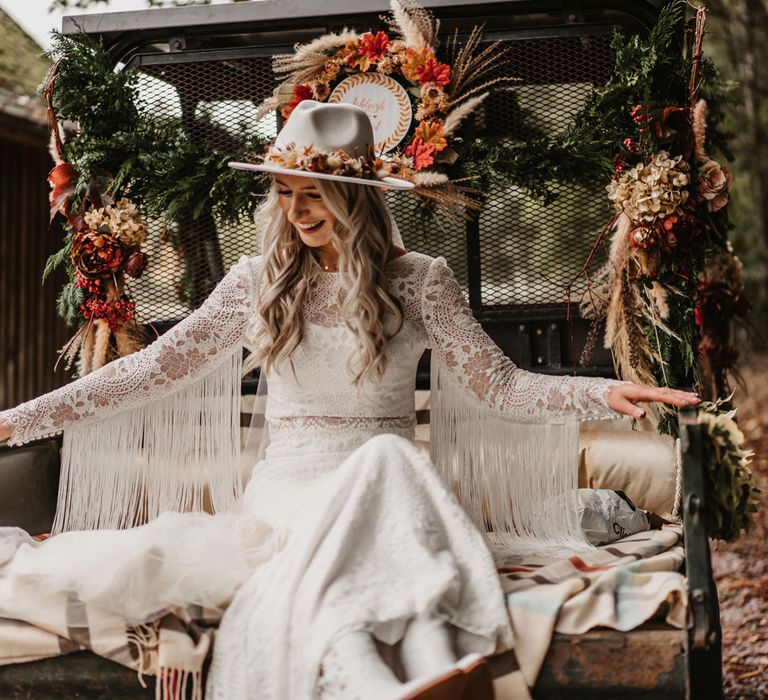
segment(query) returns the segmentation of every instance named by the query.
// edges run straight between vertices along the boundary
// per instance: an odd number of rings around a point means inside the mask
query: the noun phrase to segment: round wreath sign
[[[450,219],[471,218],[471,211],[481,208],[479,190],[464,186],[459,152],[453,148],[459,127],[487,97],[491,88],[500,83],[512,81],[512,77],[499,77],[500,68],[506,61],[506,55],[499,42],[480,49],[482,31],[476,27],[462,47],[453,36],[446,44],[445,56],[437,56],[439,23],[430,12],[410,0],[391,0],[391,16],[386,19],[391,30],[360,34],[349,31],[325,35],[307,44],[297,46],[294,53],[276,57],[274,64],[275,71],[288,77],[277,94],[288,98],[278,106],[286,119],[298,104],[305,99],[356,104],[369,112],[374,126],[378,154],[387,153],[386,161],[392,175],[411,180],[416,186],[413,191],[426,206],[433,206]]]
[[[355,105],[367,112],[373,126],[376,152],[379,156],[396,148],[406,136],[412,123],[412,111],[410,99],[402,85],[390,77],[376,73],[362,73],[348,77],[339,83],[327,99],[328,103],[347,103]]]

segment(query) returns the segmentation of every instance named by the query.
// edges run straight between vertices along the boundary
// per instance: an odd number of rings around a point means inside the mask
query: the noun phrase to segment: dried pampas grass
[[[669,319],[670,310],[667,299],[668,299],[668,295],[667,291],[658,281],[654,280],[651,287],[651,297],[659,313],[661,319]]]
[[[131,354],[143,348],[146,340],[145,335],[141,327],[133,321],[124,324],[119,328],[114,331],[114,335],[117,353],[121,357]]]
[[[475,188],[457,185],[452,182],[435,182],[435,184],[423,184],[415,186],[413,193],[420,198],[425,206],[433,205],[450,223],[457,225],[463,225],[465,221],[472,220],[474,216],[473,212],[477,211],[483,206],[479,198],[481,193]]]
[[[103,319],[96,319],[93,323],[95,328],[93,350],[91,362],[91,369],[94,371],[104,366],[109,360],[111,331],[107,322]]]
[[[302,60],[324,52],[331,49],[335,49],[343,46],[349,42],[360,38],[360,34],[354,30],[350,30],[345,27],[341,32],[326,34],[306,44],[296,46],[294,55],[297,60]]]
[[[427,47],[435,50],[438,45],[438,35],[440,23],[431,12],[422,7],[412,0],[391,0],[390,4],[392,17],[388,22],[391,29],[399,35],[408,47],[418,50]]]
[[[509,47],[502,46],[501,42],[495,42],[479,50],[483,34],[483,27],[474,27],[464,45],[459,44],[458,30],[456,30],[449,40],[447,45],[448,59],[452,66],[453,104],[457,104],[482,90],[502,82],[518,82],[517,78],[498,76],[508,61]]]
[[[443,126],[443,134],[446,136],[451,136],[468,116],[478,108],[485,100],[488,96],[490,92],[486,92],[470,99],[448,113]]]
[[[625,268],[630,255],[629,234],[631,227],[631,222],[627,216],[622,213],[616,219],[611,237],[608,261],[599,269],[588,283],[587,288],[580,301],[579,306],[580,315],[584,318],[595,319],[605,318],[607,307],[615,292],[615,286],[621,270]]]
[[[441,186],[448,183],[449,179],[446,174],[442,173],[427,171],[421,171],[419,172],[415,172],[411,179],[417,187],[430,187]]]
[[[332,49],[341,48],[350,41],[358,39],[360,35],[356,32],[345,28],[341,32],[326,34],[306,44],[297,44],[294,48],[294,53],[288,54],[281,54],[274,56],[272,61],[273,69],[277,74],[289,74],[289,81],[296,83],[304,83],[316,78],[326,66],[329,57],[325,52]]]
[[[83,338],[83,342],[80,351],[78,361],[78,372],[80,377],[84,376],[92,371],[92,363],[95,338],[95,329],[92,322],[88,322]]]

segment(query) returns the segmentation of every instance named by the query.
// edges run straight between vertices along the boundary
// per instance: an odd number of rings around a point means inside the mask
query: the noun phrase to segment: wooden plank
[[[659,624],[651,625],[628,632],[609,630],[593,630],[581,635],[555,635],[533,693],[535,700],[599,700],[635,698],[645,698],[656,700],[683,700],[686,696],[687,632]],[[508,660],[503,653],[490,660],[494,677],[502,676],[508,666]]]
[[[61,369],[55,373],[56,349],[62,346],[69,334],[63,323],[56,315],[56,299],[65,277],[61,269],[45,285],[41,286],[41,276],[47,257],[61,247],[62,232],[59,225],[49,232],[48,219],[48,187],[46,179],[51,163],[44,141],[34,144],[14,140],[0,129],[0,298],[3,304],[3,312],[0,316],[0,409],[7,408],[56,388],[66,381],[67,373]]]

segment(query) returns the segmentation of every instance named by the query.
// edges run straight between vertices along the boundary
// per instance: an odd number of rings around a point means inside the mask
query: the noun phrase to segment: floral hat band
[[[257,163],[229,162],[229,167],[236,169],[294,175],[404,190],[414,188],[414,184],[404,179],[391,176],[392,166],[380,158],[376,158],[373,148],[374,138],[371,122],[364,110],[349,104],[329,104],[306,99],[294,109],[273,144]]]

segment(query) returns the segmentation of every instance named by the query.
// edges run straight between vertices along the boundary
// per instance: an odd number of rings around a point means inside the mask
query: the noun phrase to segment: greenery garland
[[[707,530],[710,537],[730,541],[737,540],[742,531],[749,531],[753,515],[757,510],[762,495],[748,466],[753,453],[743,448],[744,435],[735,423],[735,411],[724,410],[723,401],[705,403],[699,408],[698,423],[704,428],[708,449],[705,458],[705,490],[708,510]]]

